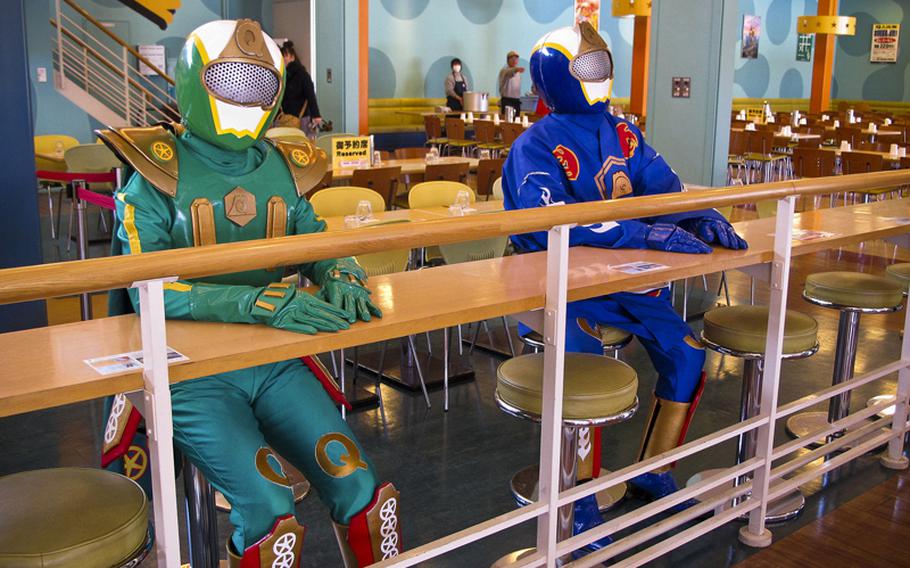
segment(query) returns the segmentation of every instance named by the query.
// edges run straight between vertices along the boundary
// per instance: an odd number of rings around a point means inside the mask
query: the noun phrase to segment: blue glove
[[[658,223],[651,226],[646,238],[646,243],[648,248],[662,251],[692,254],[707,254],[712,252],[712,248],[684,229],[674,224]]]
[[[743,250],[748,248],[747,242],[737,235],[733,227],[725,221],[711,218],[701,218],[694,221],[694,232],[700,239],[706,243],[716,243],[725,248],[735,250]]]

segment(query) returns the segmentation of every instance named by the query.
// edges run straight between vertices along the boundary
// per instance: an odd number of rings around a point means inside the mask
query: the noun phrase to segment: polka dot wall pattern
[[[482,25],[487,24],[496,18],[502,8],[503,0],[457,0],[457,4],[459,9],[466,19],[475,24]]]
[[[381,50],[374,48],[369,48],[369,98],[393,98],[395,93],[397,78],[394,64],[389,56]]]
[[[523,0],[523,4],[529,15],[535,21],[542,24],[548,24],[552,23],[567,10],[571,9],[573,5],[572,0]]]
[[[851,80],[839,82],[836,90],[832,88],[832,97],[847,99],[858,99],[896,101],[903,101],[910,91],[910,81],[907,76],[910,65],[910,42],[900,41],[898,59],[896,63],[873,63],[869,61],[872,27],[876,23],[901,23],[904,19],[907,9],[904,4],[890,0],[881,0],[875,3],[859,0],[844,0],[840,12],[857,18],[857,32],[855,36],[846,36],[838,38],[834,75]]]
[[[422,14],[429,4],[429,0],[381,0],[382,5],[388,13],[397,18],[407,20],[416,18]]]
[[[759,54],[758,58],[749,60],[742,66],[741,73],[737,73],[737,82],[743,89],[746,97],[755,98],[760,98],[765,96],[768,89],[770,73],[770,67],[767,58],[763,55]]]
[[[804,82],[802,74],[796,69],[792,68],[785,72],[781,80],[779,93],[781,98],[802,98],[806,95],[804,91]]]
[[[762,30],[765,37],[774,45],[780,45],[784,43],[794,27],[794,23],[791,17],[792,11],[792,0],[773,0],[768,8],[767,15],[767,22],[774,25],[769,25]]]

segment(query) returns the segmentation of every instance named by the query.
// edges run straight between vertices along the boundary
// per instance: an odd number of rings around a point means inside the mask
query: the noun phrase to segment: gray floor
[[[430,393],[433,406],[428,411],[422,397],[384,386],[385,420],[376,409],[353,413],[348,420],[383,477],[394,482],[402,493],[402,518],[405,547],[413,547],[515,508],[508,491],[508,480],[512,473],[537,459],[539,432],[535,425],[509,416],[498,410],[493,400],[496,367],[501,359],[476,350],[471,359],[477,381],[451,388],[451,411],[442,411],[442,391]],[[0,420],[0,441],[5,452],[0,457],[0,474],[46,467],[98,464],[100,441],[100,402],[90,402]],[[871,454],[841,469],[824,489],[816,482],[804,487],[809,496],[807,509],[798,520],[771,529],[777,539],[880,482],[889,475]],[[741,363],[709,352],[707,366],[709,383],[689,435],[690,440],[738,421]],[[730,524],[654,562],[652,566],[731,566],[753,552],[737,542],[738,523]],[[836,319],[820,319],[822,350],[812,358],[784,364],[780,398],[783,403],[830,384]],[[307,526],[304,567],[341,566],[326,510],[314,493],[298,506],[298,516]],[[487,539],[424,565],[446,567],[487,566],[507,551],[533,544],[534,527],[530,524]],[[602,441],[605,466],[619,468],[633,462],[646,412],[641,411],[632,421],[607,429]],[[898,357],[899,336],[878,329],[872,318],[864,322],[857,372]],[[681,462],[674,475],[681,482],[702,469],[733,463],[733,442]],[[646,408],[657,376],[641,347],[635,341],[624,351],[624,358],[639,372],[641,405]],[[881,387],[860,389],[854,396],[857,405],[878,392]],[[44,246],[50,260],[65,258],[56,242]],[[226,514],[218,515],[222,542],[230,534],[230,525]],[[642,503],[629,499],[614,514],[637,507]],[[777,442],[788,439],[780,427]],[[893,389],[893,376],[886,387]],[[143,565],[153,566],[151,557]]]

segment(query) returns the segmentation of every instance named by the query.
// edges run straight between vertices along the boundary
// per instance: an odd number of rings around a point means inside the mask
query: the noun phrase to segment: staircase
[[[114,127],[151,125],[158,122],[179,120],[176,101],[172,95],[173,79],[111,31],[72,0],[55,0],[55,18],[49,21],[55,33],[53,55],[55,87],[60,93],[102,124]],[[140,73],[140,66],[148,74]]]

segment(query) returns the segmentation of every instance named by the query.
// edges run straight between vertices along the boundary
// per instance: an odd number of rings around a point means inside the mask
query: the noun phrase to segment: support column
[[[632,71],[630,105],[630,112],[644,118],[647,113],[650,44],[651,20],[650,16],[635,16],[634,29]]]
[[[739,16],[737,0],[688,0],[684,2],[653,2],[652,6],[647,135],[648,141],[663,155],[685,183],[722,187],[726,180],[734,68],[735,46]],[[691,79],[690,98],[676,98],[672,96],[673,77],[687,77]]]
[[[810,112],[815,113],[825,112],[829,110],[831,98],[832,79],[835,51],[835,34],[815,34],[815,44],[810,105]],[[838,11],[838,0],[818,0],[818,16],[836,16]]]
[[[369,83],[369,0],[359,0],[358,28],[359,80],[359,98],[358,102],[359,114],[359,133],[366,136],[369,132],[368,117]]]
[[[0,105],[3,115],[4,150],[0,154],[0,171],[4,173],[0,188],[0,267],[9,268],[42,263],[41,238],[36,187],[32,116],[29,94],[30,80],[26,47],[25,0],[15,0],[4,4],[3,16],[0,20],[0,73],[5,83],[0,92]],[[41,301],[0,306],[0,333],[46,325],[45,303]]]

